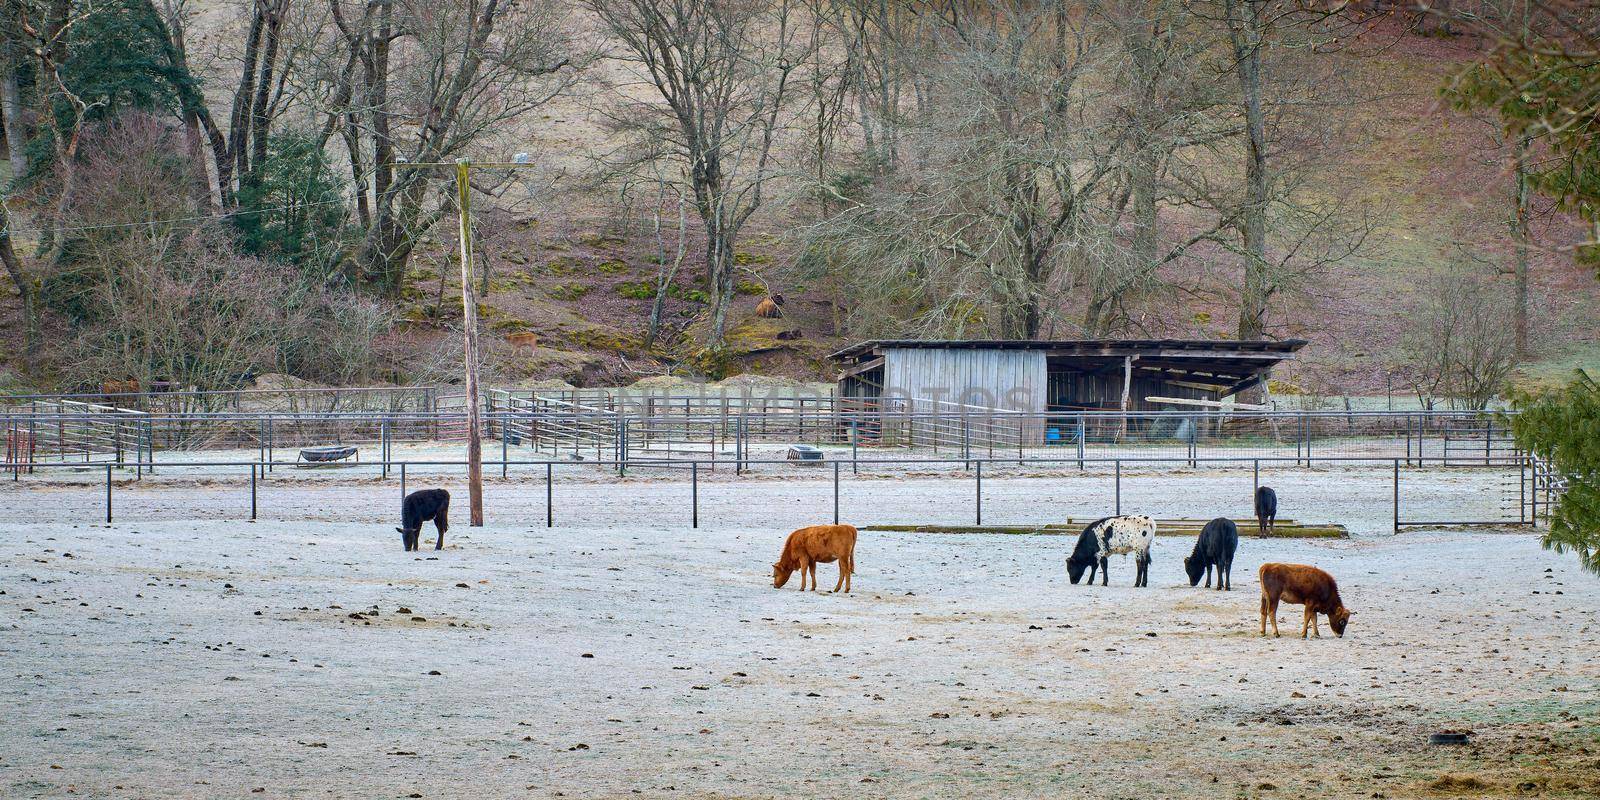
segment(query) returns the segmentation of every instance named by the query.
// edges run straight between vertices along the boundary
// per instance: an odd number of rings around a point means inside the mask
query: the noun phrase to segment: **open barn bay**
[[[788,527],[454,527],[445,550],[403,554],[389,524],[196,522],[0,525],[0,777],[4,797],[539,797],[1000,797],[1593,796],[1600,788],[1600,663],[1591,647],[1600,633],[1600,585],[1523,533],[1416,532],[1330,541],[1242,541],[1231,594],[1189,588],[1180,568],[1189,541],[1158,540],[1149,589],[1132,589],[1132,561],[1113,559],[1111,587],[1069,586],[1062,569],[1070,538],[862,532],[852,596],[771,589],[768,568]],[[1255,568],[1265,560],[1315,563],[1336,575],[1355,615],[1346,639],[1259,638]],[[1471,730],[1472,745],[1442,749],[1426,742],[1436,730]],[[1283,630],[1297,629],[1298,607],[1287,607]]]

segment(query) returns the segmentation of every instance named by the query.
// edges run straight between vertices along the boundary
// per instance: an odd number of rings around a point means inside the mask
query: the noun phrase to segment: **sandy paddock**
[[[771,589],[767,570],[787,529],[827,512],[793,498],[817,487],[774,481],[747,484],[696,531],[654,514],[653,500],[604,486],[568,490],[588,521],[545,530],[537,496],[519,511],[508,486],[489,528],[467,529],[463,507],[445,551],[402,554],[390,518],[394,486],[298,488],[298,507],[257,523],[189,517],[237,486],[129,489],[128,521],[109,526],[76,522],[79,489],[3,491],[7,508],[45,521],[0,524],[0,796],[9,797],[736,797],[1591,797],[1600,792],[1600,583],[1523,532],[1384,531],[1383,483],[1347,479],[1312,500],[1309,480],[1296,517],[1352,523],[1358,537],[1340,541],[1243,541],[1231,594],[1189,588],[1180,568],[1187,541],[1159,539],[1149,589],[1131,589],[1132,561],[1113,560],[1111,587],[1069,586],[1062,565],[1072,542],[1064,537],[862,533],[853,596]],[[1315,563],[1335,573],[1355,614],[1346,639],[1259,638],[1255,569],[1264,559]],[[997,482],[998,509],[1019,519],[1077,496],[1071,482]],[[1239,475],[1152,488],[1142,502],[1233,496]],[[854,496],[858,516],[916,514],[919,493],[900,487],[893,493]],[[1429,747],[1429,732],[1471,729],[1470,747]],[[926,504],[930,515],[965,519],[967,509]],[[1297,629],[1298,609],[1283,614],[1285,633]]]

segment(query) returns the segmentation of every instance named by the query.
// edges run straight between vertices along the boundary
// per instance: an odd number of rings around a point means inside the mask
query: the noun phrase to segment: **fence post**
[[[507,478],[508,463],[508,452],[509,434],[503,418],[502,418],[499,425],[502,443],[501,463],[502,469],[502,479]]]
[[[698,528],[698,460],[691,462],[691,528]]]
[[[389,440],[389,430],[388,419],[380,420],[380,450],[383,463],[381,469],[381,478],[387,479],[389,472],[390,451]]]
[[[109,463],[106,467],[106,521],[108,525],[112,522],[112,480],[113,468]]]
[[[1078,413],[1078,429],[1077,444],[1078,466],[1081,472],[1085,469],[1084,463],[1086,439],[1086,422],[1085,417],[1082,413]]]
[[[852,475],[858,474],[858,461],[859,431],[859,419],[851,418],[851,444],[852,466]]]
[[[1115,460],[1115,516],[1121,516],[1121,458]]]
[[[982,524],[982,470],[983,462],[980,460],[975,463],[975,474],[976,478],[975,489],[975,524],[981,526]]]
[[[1527,481],[1528,477],[1527,462],[1526,457],[1519,460],[1519,523],[1524,522],[1527,511]]]
[[[833,522],[835,525],[839,524],[839,500],[840,478],[840,464],[836,459],[833,463]]]
[[[406,469],[406,465],[403,461],[400,465],[400,481],[401,497],[403,502],[406,495],[406,486],[407,480]]]
[[[251,503],[251,515],[250,519],[253,521],[257,519],[257,477],[258,465],[252,463],[250,473]]]
[[[553,462],[546,461],[546,516],[547,528],[553,527]]]
[[[1254,485],[1253,492],[1259,491],[1260,485],[1259,475],[1260,463],[1260,459],[1258,458],[1253,460],[1253,481]]]
[[[1399,460],[1395,459],[1393,463],[1393,528],[1394,532],[1398,533],[1400,529],[1399,485]]]

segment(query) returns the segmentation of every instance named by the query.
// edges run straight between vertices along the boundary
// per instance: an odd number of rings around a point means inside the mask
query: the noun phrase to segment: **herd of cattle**
[[[1270,618],[1274,636],[1279,635],[1276,614],[1280,602],[1304,606],[1302,638],[1310,631],[1320,638],[1319,614],[1328,616],[1331,630],[1342,638],[1352,612],[1344,607],[1335,579],[1325,571],[1308,565],[1266,563],[1258,570],[1261,586],[1261,634],[1265,635]],[[1089,524],[1081,533],[1067,564],[1068,578],[1076,586],[1087,570],[1090,586],[1098,573],[1102,586],[1109,585],[1108,560],[1112,555],[1133,555],[1136,563],[1135,587],[1148,586],[1151,551],[1157,528],[1154,518],[1138,514],[1107,517]],[[795,572],[801,573],[800,590],[817,590],[816,565],[838,562],[838,578],[832,591],[849,593],[858,529],[849,525],[818,525],[798,529],[787,537],[778,560],[772,564],[773,588],[783,588]],[[1191,586],[1198,586],[1203,576],[1206,588],[1212,588],[1214,570],[1216,590],[1231,590],[1231,569],[1240,534],[1233,520],[1220,516],[1206,524],[1197,538],[1192,552],[1183,562]],[[402,507],[402,526],[397,528],[406,551],[417,551],[421,525],[432,520],[438,533],[435,549],[442,549],[448,523],[449,492],[430,488],[406,495]],[[1254,498],[1259,536],[1267,536],[1274,530],[1277,513],[1277,495],[1270,487],[1259,487]]]

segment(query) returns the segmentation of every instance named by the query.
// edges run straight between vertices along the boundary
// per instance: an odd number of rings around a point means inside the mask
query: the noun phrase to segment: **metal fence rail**
[[[1537,521],[1527,515],[1521,505],[1514,516],[1508,509],[1494,519],[1475,518],[1412,520],[1404,518],[1405,502],[1416,492],[1403,473],[1401,459],[1342,459],[1345,465],[1392,473],[1394,528],[1487,525],[1505,527],[1533,525]],[[957,503],[970,502],[971,518],[976,525],[984,525],[985,474],[994,476],[997,469],[1018,464],[1014,459],[950,458],[862,459],[852,466],[872,468],[898,467],[905,464],[961,466],[961,472],[944,473],[944,481],[967,482],[970,500],[962,501],[959,492],[951,497]],[[541,483],[546,527],[556,525],[556,476],[585,466],[548,460],[507,460],[485,461],[485,467],[499,467],[503,474],[515,468],[520,484]],[[273,470],[294,466],[294,462],[263,459],[246,463],[202,461],[175,465],[178,470],[228,469],[236,486],[248,486],[248,519],[257,519],[261,507],[259,492]],[[700,482],[710,461],[698,459],[686,462],[640,461],[625,465],[619,461],[600,461],[595,464],[603,469],[656,466],[676,468],[677,480],[689,480],[680,519],[693,529],[701,521]],[[1172,459],[1102,459],[1091,461],[1100,479],[1111,483],[1106,512],[1124,513],[1124,479],[1131,474],[1125,467],[1171,463]],[[364,463],[367,470],[382,470],[383,480],[393,480],[401,498],[408,492],[408,467],[465,467],[459,460],[432,460]],[[1218,458],[1201,460],[1202,466],[1253,471],[1253,485],[1260,486],[1263,467],[1284,467],[1298,464],[1291,459]],[[840,493],[847,461],[833,461],[829,470],[809,473],[831,484],[833,520],[839,522]],[[117,464],[105,464],[103,470],[103,520],[109,524],[114,520]],[[1525,487],[1530,472],[1525,466],[1509,470],[1499,465],[1450,468],[1471,470],[1492,469]],[[83,465],[57,463],[39,465],[40,471],[82,471]],[[1021,466],[1039,468],[1061,465],[1060,459],[1027,459]],[[789,465],[785,460],[751,459],[751,467]],[[123,467],[143,473],[157,464],[130,462]],[[246,516],[243,496],[237,514]],[[894,491],[877,483],[875,492]],[[303,492],[296,491],[297,502],[304,502]],[[216,473],[205,473],[210,480],[218,480]],[[161,463],[163,470],[175,466]]]
[[[795,406],[772,412],[730,412],[639,414],[580,405],[556,399],[489,393],[483,441],[509,454],[623,463],[636,459],[731,462],[740,470],[797,442],[888,455],[1027,460],[1031,458],[1071,459],[1079,463],[1106,458],[1182,460],[1192,465],[1214,458],[1290,459],[1305,465],[1346,458],[1400,458],[1405,465],[1518,465],[1522,459],[1500,416],[1460,412],[1078,412],[1034,414],[965,407],[928,408]],[[252,453],[331,444],[375,447],[386,460],[404,460],[394,446],[460,443],[468,436],[464,396],[435,396],[429,400],[440,407],[426,412],[226,412],[159,414],[62,400],[0,407],[0,430],[6,434],[6,468],[44,461],[96,463],[160,462],[169,454],[237,451],[241,463]]]

